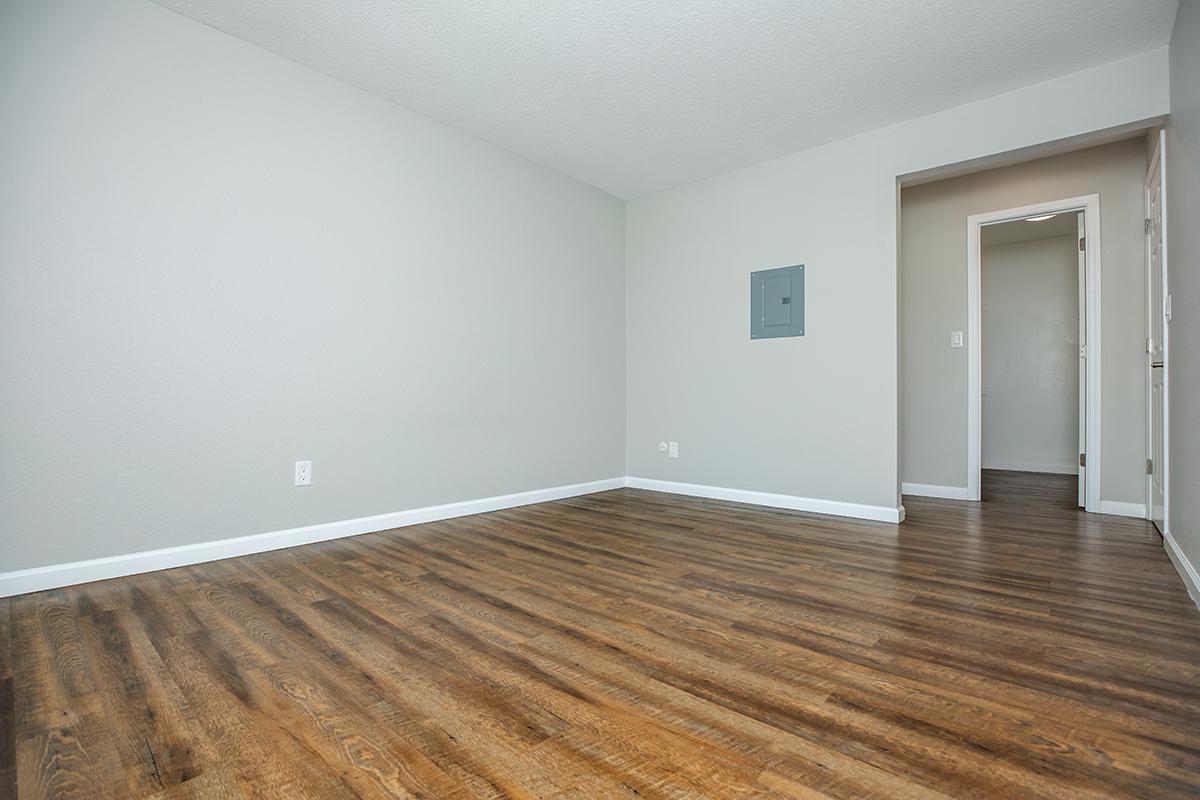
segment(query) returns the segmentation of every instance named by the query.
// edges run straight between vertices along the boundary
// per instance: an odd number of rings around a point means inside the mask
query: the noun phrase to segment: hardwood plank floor
[[[0,797],[227,798],[255,797],[914,798],[1167,798],[1200,796],[1200,620],[1152,527],[1139,520],[1085,514],[1074,508],[1072,479],[998,472],[986,475],[984,504],[906,498],[908,520],[899,527],[632,490],[622,490],[236,559],[0,600]]]

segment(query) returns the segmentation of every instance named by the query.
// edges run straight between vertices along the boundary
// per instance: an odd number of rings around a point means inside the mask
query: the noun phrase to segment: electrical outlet
[[[669,458],[679,458],[679,449],[678,442],[669,442]]]
[[[950,347],[957,349],[963,347],[964,340],[963,331],[952,331],[950,335]]]
[[[311,485],[312,479],[312,461],[296,461],[294,472],[294,486],[306,486]]]

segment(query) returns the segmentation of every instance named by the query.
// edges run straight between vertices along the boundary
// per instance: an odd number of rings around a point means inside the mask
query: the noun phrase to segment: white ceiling
[[[1178,0],[156,0],[159,4],[365,90],[449,124],[627,199],[1158,47],[1167,44]]]
[[[981,246],[987,247],[1036,241],[1063,236],[1076,236],[1078,232],[1077,225],[1078,213],[1064,213],[1042,221],[1033,222],[1025,220],[1020,220],[984,226],[981,231]]]

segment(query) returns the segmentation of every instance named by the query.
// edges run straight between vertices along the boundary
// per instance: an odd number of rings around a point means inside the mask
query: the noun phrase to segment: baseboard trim
[[[1101,500],[1098,507],[1098,513],[1140,518],[1146,518],[1146,504],[1115,501]]]
[[[965,487],[934,485],[910,483],[902,483],[901,490],[903,495],[907,495],[942,499],[969,500],[969,489]]]
[[[1163,531],[1164,548],[1184,583],[1190,597],[1196,606],[1200,609],[1200,573],[1193,564],[1189,561],[1167,529]]]
[[[736,502],[868,520],[895,523],[904,521],[904,507],[876,506],[772,493],[644,478],[631,476],[626,478],[626,485],[633,488]]]
[[[624,487],[627,479],[619,477],[426,507],[226,539],[0,573],[0,598],[129,575],[235,557],[446,519],[465,516],[589,494]]]

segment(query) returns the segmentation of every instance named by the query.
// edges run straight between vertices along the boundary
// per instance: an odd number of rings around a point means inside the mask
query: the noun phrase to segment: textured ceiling
[[[155,0],[162,5],[348,83],[449,124],[627,199],[1158,47],[1168,42],[1177,0],[633,0]]]

